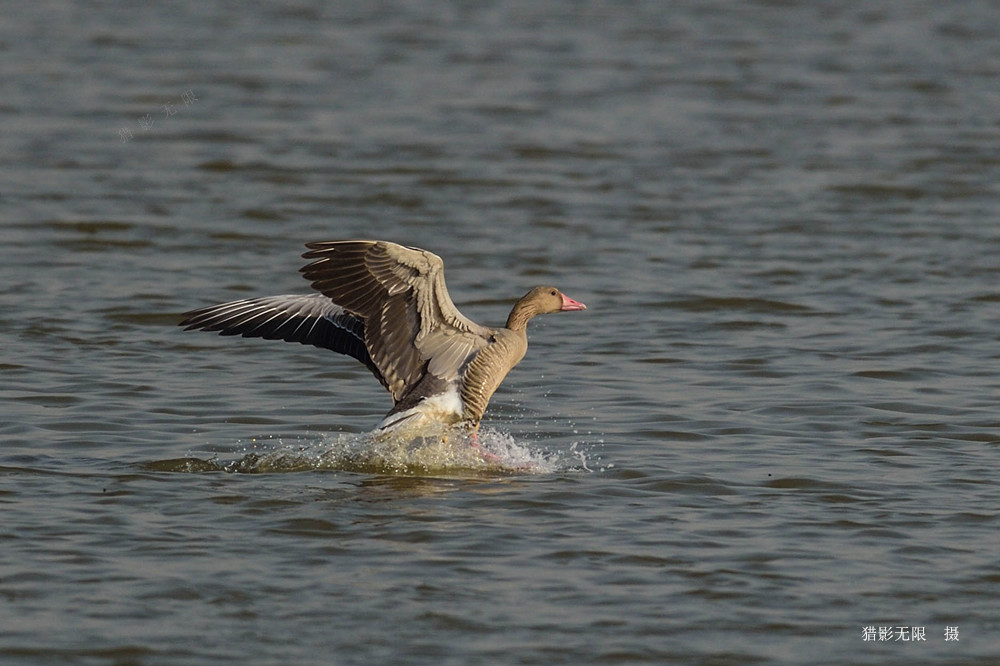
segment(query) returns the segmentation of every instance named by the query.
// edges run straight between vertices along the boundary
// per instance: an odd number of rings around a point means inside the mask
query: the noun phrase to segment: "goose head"
[[[558,289],[551,286],[536,286],[519,299],[513,308],[507,322],[507,328],[514,330],[524,330],[528,321],[536,315],[568,311],[578,311],[586,309],[586,305],[567,296]]]

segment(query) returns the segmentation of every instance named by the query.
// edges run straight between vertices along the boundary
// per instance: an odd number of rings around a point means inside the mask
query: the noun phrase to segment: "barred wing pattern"
[[[395,401],[399,401],[429,373],[446,382],[459,380],[466,364],[477,352],[488,345],[493,331],[464,317],[451,301],[444,280],[442,259],[429,252],[384,241],[330,241],[306,244],[310,251],[302,256],[313,261],[300,270],[314,288],[363,322],[366,347]]]

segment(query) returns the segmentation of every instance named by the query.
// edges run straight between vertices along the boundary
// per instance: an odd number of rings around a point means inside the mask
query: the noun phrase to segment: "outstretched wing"
[[[336,305],[322,294],[270,296],[230,302],[186,312],[180,325],[187,330],[217,331],[222,335],[241,335],[245,337],[258,337],[271,340],[282,340],[320,347],[351,356],[365,364],[382,384],[388,387],[386,381],[370,356],[365,341],[365,328],[363,320]]]
[[[489,342],[490,330],[462,316],[451,300],[444,281],[442,259],[429,252],[384,241],[330,241],[307,243],[309,251],[302,256],[313,261],[301,269],[304,277],[312,282],[313,287],[345,310],[363,321],[366,346],[374,364],[382,375],[395,400],[399,401],[428,372],[446,381],[459,378],[466,362]]]

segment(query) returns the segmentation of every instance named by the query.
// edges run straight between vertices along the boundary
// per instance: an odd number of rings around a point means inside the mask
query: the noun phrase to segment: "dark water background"
[[[234,3],[10,3],[0,17],[0,377],[0,661],[4,664],[994,664],[1000,652],[1000,380],[1000,10],[991,2],[789,2]],[[386,238],[431,249],[445,258],[453,298],[473,319],[498,325],[512,300],[535,283],[555,283],[591,310],[533,322],[529,355],[495,397],[487,419],[490,446],[534,469],[511,474],[457,468],[399,474],[345,464],[390,404],[370,375],[349,359],[294,345],[184,333],[174,326],[181,311],[222,300],[307,289],[296,273],[304,241],[353,237]],[[889,641],[863,641],[865,626],[890,628]]]

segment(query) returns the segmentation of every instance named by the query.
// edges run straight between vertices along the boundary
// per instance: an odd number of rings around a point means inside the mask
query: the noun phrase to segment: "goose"
[[[312,261],[299,270],[310,283],[315,293],[258,297],[204,307],[185,313],[179,325],[188,330],[216,331],[221,335],[283,340],[331,350],[358,359],[392,395],[393,407],[377,426],[377,431],[395,431],[405,426],[459,425],[475,436],[490,399],[510,370],[522,360],[527,350],[526,326],[538,314],[586,310],[586,305],[549,286],[535,286],[515,303],[503,328],[481,326],[462,315],[451,300],[445,284],[442,259],[431,252],[386,241],[364,240],[309,242],[303,257]]]

